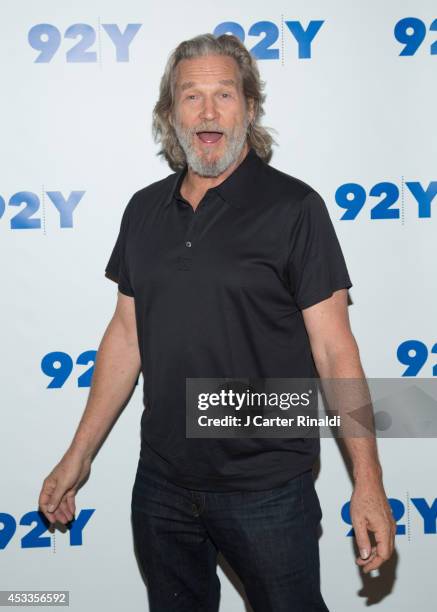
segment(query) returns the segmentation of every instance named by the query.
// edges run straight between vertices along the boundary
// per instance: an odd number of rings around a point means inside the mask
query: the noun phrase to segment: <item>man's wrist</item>
[[[378,463],[354,466],[353,471],[353,477],[355,484],[359,484],[369,482],[382,482],[382,466]]]
[[[73,441],[65,454],[69,455],[79,457],[84,460],[91,461],[92,459],[93,453],[91,449],[84,445]]]

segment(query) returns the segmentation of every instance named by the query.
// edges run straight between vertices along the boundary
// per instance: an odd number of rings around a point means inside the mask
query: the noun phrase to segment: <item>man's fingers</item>
[[[64,524],[68,523],[73,519],[74,513],[70,509],[67,496],[64,497],[60,502],[53,512],[47,512],[46,516],[51,523],[58,521]]]
[[[66,453],[64,457],[45,479],[43,485],[39,498],[39,505],[41,510],[51,524],[59,520],[65,523],[70,521],[74,518],[75,510],[75,502],[74,498],[76,493],[79,480],[89,472],[89,464],[88,460],[81,460],[80,456]]]
[[[43,486],[40,493],[38,503],[41,508],[45,508],[50,501],[51,496],[56,487],[56,479],[48,477],[43,481]]]
[[[64,514],[67,518],[68,522],[73,518],[73,513],[71,513],[68,502],[66,497],[65,495],[61,502],[59,508]]]
[[[50,523],[54,523],[55,519],[52,513],[48,509],[49,504],[50,504],[53,492],[56,488],[56,479],[52,477],[48,476],[44,481],[38,500],[38,507],[43,513],[46,518]]]
[[[378,569],[383,563],[389,559],[392,553],[392,546],[391,541],[392,535],[390,529],[389,531],[377,535],[381,538],[377,543],[376,547],[373,548],[371,558],[366,562],[359,559],[357,560],[357,564],[361,566],[363,570],[366,574],[375,569]]]
[[[376,547],[372,547],[370,554],[366,559],[362,559],[361,557],[357,557],[356,559],[356,563],[360,566],[362,567],[368,565],[375,557],[377,553],[376,551]]]
[[[66,497],[68,508],[72,516],[74,516],[76,510],[75,503],[75,493],[74,491],[67,493]]]
[[[362,567],[363,571],[367,574],[372,571],[377,569],[386,561],[390,558],[393,553],[396,529],[396,525],[393,523],[386,528],[377,530],[374,533],[376,541],[376,546],[372,548],[371,554],[367,559],[357,558],[356,563]]]
[[[371,481],[365,485],[355,487],[351,502],[351,516],[357,544],[359,551],[359,556],[356,561],[366,574],[378,569],[393,554],[396,529],[396,524],[393,517],[393,512],[389,504],[384,491],[382,485]],[[369,534],[376,539],[376,546],[371,547]]]
[[[58,507],[62,499],[65,492],[66,491],[62,488],[58,484],[56,488],[53,492],[49,500],[48,499],[47,510],[50,512],[54,512]]]
[[[53,522],[59,522],[63,524],[65,524],[70,521],[69,520],[68,518],[60,507],[58,507],[56,511],[53,514]]]
[[[68,515],[64,510],[62,507],[59,507],[57,511],[57,515],[58,513],[60,517],[60,522],[64,524],[68,523],[70,520],[69,516]]]
[[[355,537],[361,559],[365,560],[370,556],[371,552],[371,545],[367,529],[366,523],[360,522],[353,525],[355,533]]]
[[[393,542],[392,529],[388,528],[376,533],[375,534],[377,554],[378,556],[382,561],[382,562],[389,559],[392,553],[393,547]]]
[[[362,568],[364,573],[368,574],[370,572],[375,569],[377,569],[387,560],[380,557],[379,557],[377,553],[373,560]]]

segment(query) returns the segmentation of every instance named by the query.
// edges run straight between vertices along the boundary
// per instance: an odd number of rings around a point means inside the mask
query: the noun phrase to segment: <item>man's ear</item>
[[[248,108],[248,112],[250,120],[250,123],[254,123],[253,122],[255,118],[255,102],[253,98],[248,98],[247,102]]]

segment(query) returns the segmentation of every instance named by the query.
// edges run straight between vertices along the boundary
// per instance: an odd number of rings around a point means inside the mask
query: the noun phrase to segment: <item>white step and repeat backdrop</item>
[[[104,268],[116,237],[122,211],[134,191],[172,172],[157,156],[151,133],[151,114],[167,55],[180,41],[201,33],[229,31],[238,34],[258,59],[267,94],[265,124],[278,130],[272,165],[313,185],[325,198],[343,249],[352,280],[350,315],[367,377],[437,377],[436,291],[437,222],[437,143],[435,117],[437,86],[437,4],[431,0],[348,1],[344,0],[221,2],[78,0],[71,2],[18,0],[0,7],[1,160],[0,215],[2,278],[1,304],[0,589],[69,590],[72,610],[147,610],[146,593],[133,551],[130,518],[130,497],[139,451],[139,423],[142,410],[140,385],[93,463],[91,478],[78,494],[76,522],[72,528],[50,534],[36,508],[42,480],[67,448],[85,406],[96,348],[115,307],[117,285],[104,278]],[[379,443],[387,490],[398,520],[397,553],[377,578],[362,578],[355,565],[347,508],[352,486],[334,440],[324,439],[317,487],[324,512],[321,551],[323,593],[332,612],[349,612],[373,605],[382,612],[431,611],[435,604],[437,488],[435,462],[436,440],[383,439]],[[226,567],[220,568],[223,611],[238,612],[247,609]]]

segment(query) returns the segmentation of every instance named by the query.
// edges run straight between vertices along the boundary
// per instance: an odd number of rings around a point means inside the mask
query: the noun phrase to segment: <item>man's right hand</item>
[[[79,487],[86,479],[90,473],[91,465],[91,460],[72,450],[68,450],[60,461],[45,479],[38,500],[39,508],[51,524],[57,521],[65,524],[73,519],[75,512],[75,496]]]

